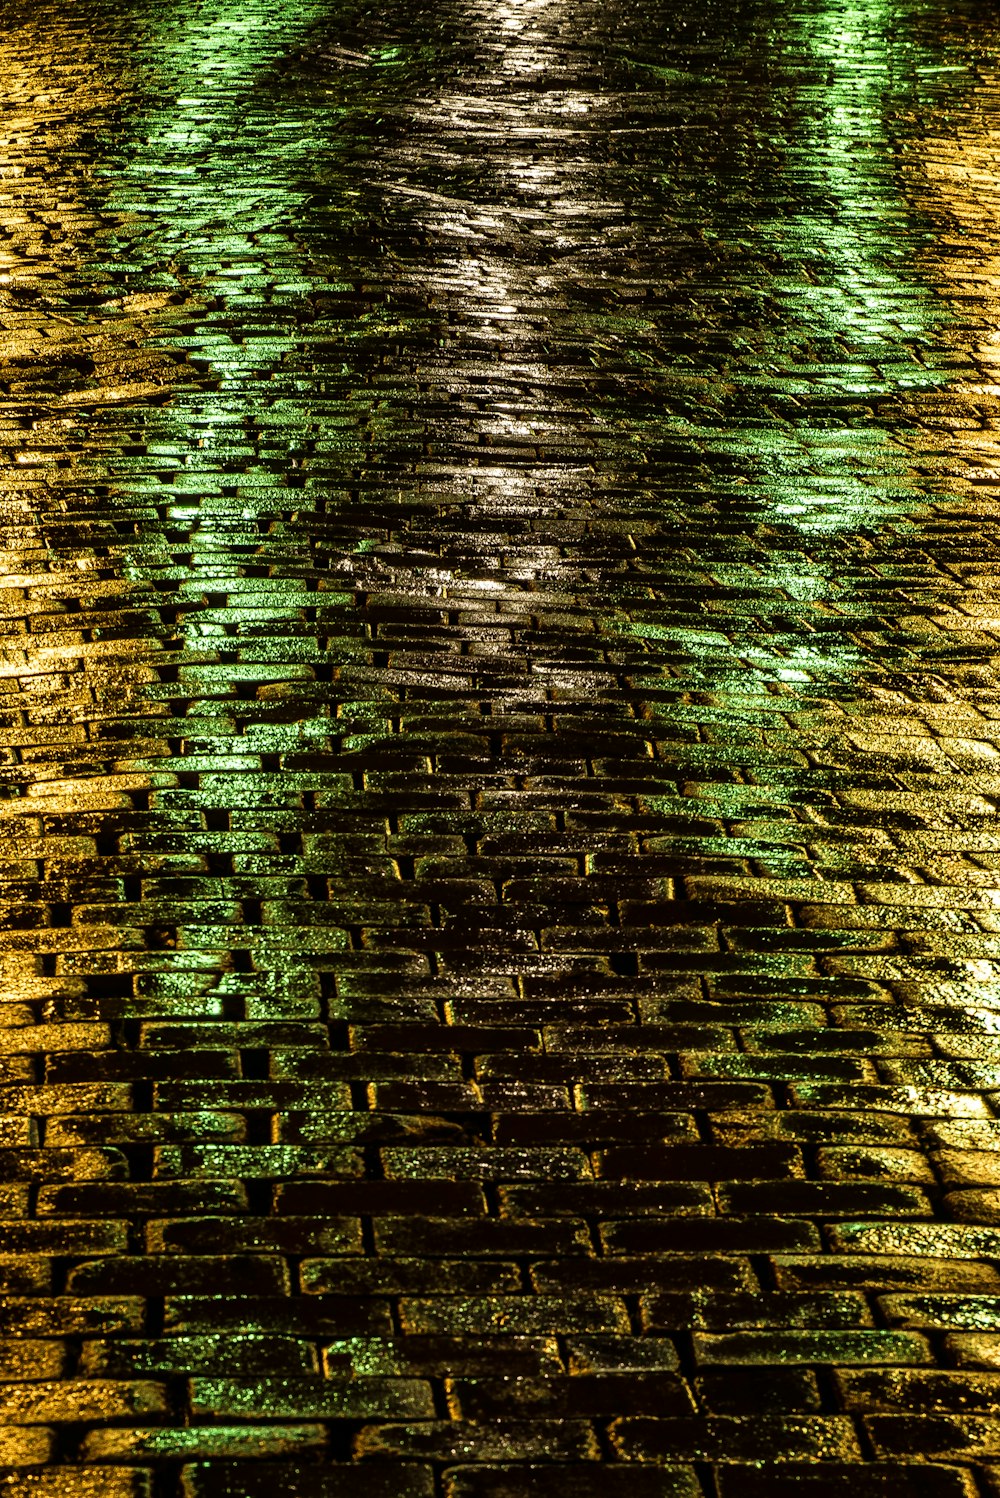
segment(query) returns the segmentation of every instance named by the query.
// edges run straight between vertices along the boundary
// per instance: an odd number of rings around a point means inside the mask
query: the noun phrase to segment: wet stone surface
[[[0,28],[0,549],[0,1287],[0,1477],[16,1498],[542,1498],[995,1498],[1000,1492],[1000,601],[999,590],[1000,20],[979,1],[443,0],[439,3],[9,1]]]

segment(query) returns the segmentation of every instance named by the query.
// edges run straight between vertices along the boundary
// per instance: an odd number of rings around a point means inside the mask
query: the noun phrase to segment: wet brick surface
[[[9,1],[0,30],[0,549],[0,972],[0,1477],[14,1498],[742,1498],[996,1498],[1000,1491],[1000,681],[998,677],[1000,22],[979,0],[676,0],[405,0],[373,7],[327,0]]]

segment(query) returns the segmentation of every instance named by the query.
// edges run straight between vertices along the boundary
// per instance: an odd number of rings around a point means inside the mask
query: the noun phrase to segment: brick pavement
[[[0,271],[3,583],[0,770],[3,1027],[0,1032],[0,1464],[6,1498],[438,1498],[996,1498],[1000,1493],[1000,831],[997,553],[1000,20],[977,1],[451,0],[366,7],[315,0],[9,1],[0,30]]]

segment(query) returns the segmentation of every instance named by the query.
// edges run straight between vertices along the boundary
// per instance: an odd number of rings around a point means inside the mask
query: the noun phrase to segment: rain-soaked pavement
[[[3,1009],[0,1103],[0,1475],[6,1498],[999,1498],[1000,1467],[1000,11],[979,0],[175,0],[5,0],[0,29],[0,392],[3,578],[0,769]]]

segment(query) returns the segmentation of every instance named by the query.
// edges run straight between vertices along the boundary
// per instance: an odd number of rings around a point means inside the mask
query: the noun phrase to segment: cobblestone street
[[[1000,1498],[1000,10],[982,0],[671,0],[3,0],[0,30],[0,620],[0,1492],[12,1498]]]

